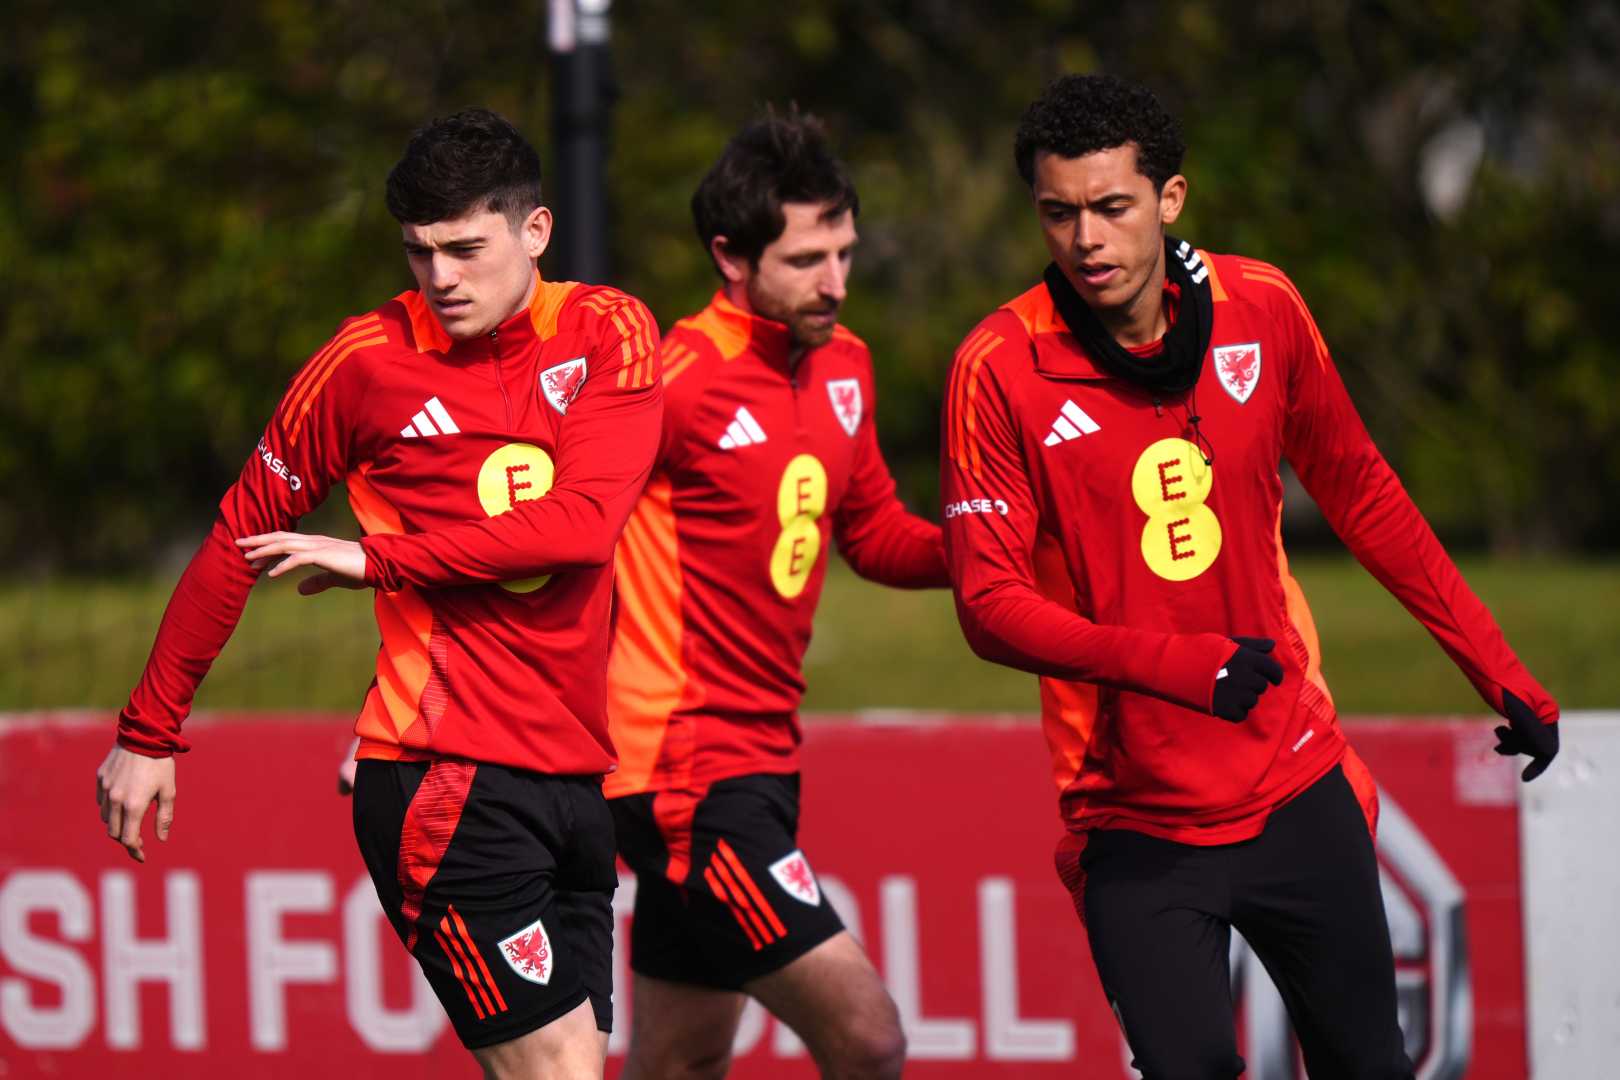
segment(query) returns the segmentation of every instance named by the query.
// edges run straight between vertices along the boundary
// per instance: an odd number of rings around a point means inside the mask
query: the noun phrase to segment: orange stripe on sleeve
[[[971,333],[958,350],[952,398],[953,406],[952,436],[954,451],[954,460],[964,469],[968,467],[965,424],[966,404],[966,389],[973,356],[977,348],[982,344],[989,332],[982,327]]]
[[[717,847],[718,853],[730,866],[744,886],[749,897],[768,920],[777,937],[786,936],[786,930],[771,906],[766,900],[732,848],[724,839],[719,839]]]
[[[968,451],[971,455],[971,470],[975,477],[982,479],[982,461],[976,431],[976,401],[979,377],[985,358],[1003,341],[999,336],[991,333],[987,342],[976,352],[966,388],[966,408],[965,431]]]
[[[335,355],[351,343],[359,339],[372,336],[381,331],[380,319],[374,315],[357,321],[335,335],[304,367],[293,380],[282,407],[283,427],[287,425],[288,419],[306,400],[324,371],[328,370]]]
[[[447,908],[448,917],[453,920],[455,928],[476,962],[484,982],[488,987],[498,1007],[497,1011],[507,1011],[507,1006],[481,954],[474,945],[465,924],[460,915],[452,905]]]
[[[386,335],[379,332],[376,336],[361,338],[350,342],[328,362],[324,370],[310,387],[307,396],[299,409],[288,433],[289,445],[296,445],[304,422],[316,399],[326,384],[342,363],[360,348],[384,344],[388,341]]]
[[[962,464],[959,456],[961,440],[959,429],[961,418],[961,409],[958,396],[963,376],[964,363],[959,349],[952,367],[946,393],[946,400],[948,404],[948,426],[946,431],[947,447],[947,454],[950,460],[958,465]]]
[[[1258,264],[1245,267],[1243,276],[1247,280],[1269,284],[1285,294],[1293,303],[1308,328],[1318,353],[1319,366],[1326,369],[1330,354],[1325,341],[1303,298],[1289,279],[1278,270]]]
[[[732,901],[721,884],[711,864],[704,872],[704,877],[711,891],[717,899],[727,906],[748,938],[753,948],[757,951],[763,949],[764,943],[749,922],[743,911]]]
[[[681,345],[670,345],[666,350],[663,372],[663,381],[666,386],[672,382],[698,359],[700,355],[697,351]]]
[[[460,960],[445,931],[446,919],[435,933],[435,937],[441,949],[450,960],[453,971],[468,997],[475,1011],[476,1018],[482,1021],[488,1016],[476,993],[473,985],[468,981]]]
[[[635,329],[636,337],[635,350],[638,356],[646,357],[654,352],[656,338],[648,315],[641,305],[627,303],[620,309],[625,313],[627,320]]]

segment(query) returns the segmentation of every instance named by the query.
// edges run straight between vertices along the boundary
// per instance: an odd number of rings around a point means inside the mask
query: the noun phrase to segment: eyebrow
[[[857,247],[860,242],[860,236],[855,236],[848,244],[833,246],[809,246],[805,248],[784,252],[782,258],[791,260],[811,256],[818,257],[830,253],[837,253]]]
[[[1110,192],[1088,202],[1079,203],[1070,201],[1055,195],[1042,196],[1037,199],[1037,205],[1042,207],[1059,208],[1076,208],[1083,205],[1100,206],[1125,202],[1133,202],[1136,198],[1128,192]]]
[[[441,242],[436,246],[441,250],[468,247],[486,243],[488,239],[485,235],[474,234],[470,236],[457,237]],[[404,240],[404,246],[408,249],[415,249],[426,250],[433,246],[418,240]]]

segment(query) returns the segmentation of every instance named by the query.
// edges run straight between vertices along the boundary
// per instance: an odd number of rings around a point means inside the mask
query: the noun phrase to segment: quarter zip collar
[[[729,300],[722,289],[715,294],[711,305],[720,325],[716,328],[756,355],[770,368],[791,379],[815,349],[807,349],[800,355],[798,365],[791,364],[790,358],[792,343],[787,325],[743,310]]]
[[[531,351],[539,339],[535,326],[536,317],[545,297],[545,289],[536,271],[532,298],[529,305],[515,313],[493,330],[470,339],[456,340],[444,335],[447,346],[444,350],[445,357],[451,361],[470,364],[486,361],[491,362],[514,361]]]

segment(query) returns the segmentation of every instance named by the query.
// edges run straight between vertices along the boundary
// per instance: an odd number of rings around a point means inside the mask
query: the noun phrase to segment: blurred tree
[[[1506,547],[1616,547],[1620,514],[1620,362],[1603,329],[1620,259],[1620,13],[1603,0],[1441,0],[1421,6],[1337,0],[1082,5],[1058,0],[807,2],[785,6],[645,0],[615,6],[614,48],[620,88],[611,187],[617,276],[668,324],[701,305],[716,283],[686,213],[689,194],[729,132],[767,103],[794,101],[826,118],[863,191],[862,244],[846,321],[872,344],[879,361],[883,437],[913,505],[932,507],[938,402],[953,346],[986,311],[1034,282],[1046,257],[1009,155],[1021,109],[1053,75],[1103,69],[1152,84],[1186,123],[1192,200],[1178,232],[1204,247],[1264,257],[1288,270],[1311,303],[1372,429],[1426,510],[1446,534]],[[247,455],[284,381],[338,320],[409,285],[381,199],[382,179],[414,125],[474,101],[507,113],[545,147],[543,4],[486,11],[424,0],[267,0],[226,8],[163,1],[131,8],[18,0],[7,7],[0,101],[8,182],[1,193],[0,548],[10,558],[83,567],[143,564],[177,536],[195,535]]]

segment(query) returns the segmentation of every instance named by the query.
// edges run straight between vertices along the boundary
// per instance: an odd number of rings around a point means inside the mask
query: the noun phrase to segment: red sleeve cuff
[[[177,745],[168,740],[156,740],[138,733],[120,730],[116,738],[117,745],[124,749],[142,756],[154,758],[171,758],[174,754],[187,752],[190,748],[182,739]]]

